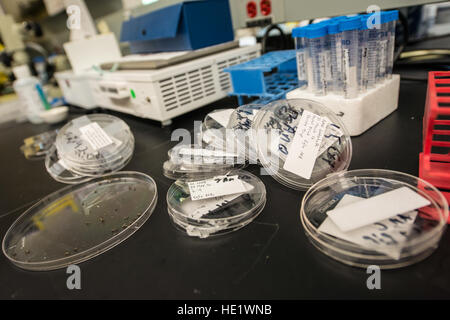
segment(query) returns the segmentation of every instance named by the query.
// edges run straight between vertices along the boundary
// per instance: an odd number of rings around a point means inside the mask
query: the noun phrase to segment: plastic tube
[[[339,20],[342,20],[341,16],[340,18],[335,18],[330,21],[327,26],[328,30],[328,36],[330,51],[330,59],[331,61],[330,66],[330,70],[332,82],[329,86],[330,90],[337,94],[343,94],[342,87],[342,49],[341,45],[342,35],[339,29]]]
[[[388,17],[387,27],[388,33],[387,51],[386,70],[386,77],[390,79],[392,76],[394,58],[395,38],[395,32],[396,22],[398,19],[398,12],[397,10],[387,11]]]
[[[388,31],[388,24],[387,22],[388,16],[385,12],[381,12],[381,23],[378,32],[378,42],[377,44],[378,50],[377,67],[378,65],[377,76],[377,83],[384,81],[386,76],[387,56]]]
[[[299,86],[301,88],[306,88],[308,85],[307,59],[307,42],[305,36],[305,31],[306,31],[305,27],[299,27],[292,30],[292,36],[294,37],[295,41],[296,53],[297,71]]]
[[[327,79],[329,79],[330,61],[329,53],[326,36],[327,36],[327,26],[322,23],[307,26],[305,35],[308,40],[309,52],[307,59],[308,59],[308,71],[311,66],[311,71],[308,76],[308,87],[317,95],[326,95],[328,91],[328,86]]]
[[[355,17],[348,18],[339,22],[339,29],[342,33],[342,75],[344,96],[349,99],[357,97],[358,93],[358,63],[359,41],[358,35],[361,24],[361,18],[357,16]]]

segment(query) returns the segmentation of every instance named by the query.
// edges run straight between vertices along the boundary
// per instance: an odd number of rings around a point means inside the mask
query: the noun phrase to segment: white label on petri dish
[[[94,150],[98,150],[107,146],[112,145],[113,141],[103,129],[99,125],[96,121],[89,124],[79,128],[79,129],[82,134],[82,138],[86,140],[90,144]]]
[[[406,213],[397,215],[363,227],[347,232],[342,232],[336,224],[328,217],[324,221],[320,226],[318,230],[333,236],[362,246],[363,247],[374,250],[387,255],[397,260],[400,256],[402,248],[402,244],[406,241],[411,232],[415,219],[417,215],[417,211],[411,211]],[[337,209],[365,199],[358,197],[352,195],[346,194],[336,206]]]
[[[392,217],[396,215],[405,213],[429,205],[430,201],[420,195],[407,187],[403,187],[366,199],[362,200],[340,208],[336,208],[327,212],[328,217],[339,227],[341,231],[346,232]]]
[[[329,120],[304,109],[297,127],[292,143],[289,148],[289,152],[283,167],[286,170],[306,179],[310,179],[327,126],[329,124]]]
[[[247,183],[244,183],[237,175],[231,176],[224,175],[222,176],[217,176],[211,179],[202,180],[198,181],[187,182],[190,192],[191,200],[195,201],[214,197],[218,197],[233,194],[248,192],[250,188],[247,186],[253,187]]]
[[[226,128],[228,124],[231,114],[233,113],[235,109],[227,109],[223,110],[215,112],[209,114],[209,116],[219,123],[221,125]]]

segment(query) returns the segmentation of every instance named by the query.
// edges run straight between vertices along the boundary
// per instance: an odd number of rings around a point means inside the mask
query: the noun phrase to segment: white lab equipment
[[[13,72],[17,80],[14,81],[13,86],[14,90],[19,98],[21,106],[21,112],[27,117],[29,121],[35,124],[43,123],[43,121],[39,115],[43,111],[45,111],[45,107],[42,99],[44,98],[40,95],[43,94],[41,85],[39,81],[36,77],[32,76],[30,71],[27,65],[21,65],[13,68]]]
[[[358,16],[345,19],[339,22],[339,29],[342,33],[342,71],[344,96],[349,99],[354,98],[358,95],[359,88],[358,85],[358,75],[357,75],[359,44],[359,31],[361,24],[361,18]]]

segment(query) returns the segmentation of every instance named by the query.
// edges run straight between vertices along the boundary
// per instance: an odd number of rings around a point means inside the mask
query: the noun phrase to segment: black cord
[[[285,35],[283,31],[278,25],[274,24],[272,24],[267,28],[261,41],[262,49],[262,54],[263,54],[267,52],[267,42],[269,35],[269,33],[273,30],[277,30],[281,33],[280,34],[282,41],[282,49],[285,49],[286,47],[286,42]]]

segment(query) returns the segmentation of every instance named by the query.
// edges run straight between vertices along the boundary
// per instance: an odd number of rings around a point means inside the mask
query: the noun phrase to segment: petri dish
[[[231,115],[228,123],[228,127],[234,135],[236,140],[239,145],[239,150],[243,150],[243,155],[253,164],[258,163],[257,152],[255,146],[255,142],[253,141],[252,128],[254,120],[259,112],[260,112],[264,105],[258,104],[248,104],[237,107]]]
[[[306,235],[313,245],[324,254],[345,264],[356,267],[365,268],[370,265],[375,265],[385,269],[391,269],[403,267],[416,263],[426,258],[436,250],[442,235],[446,228],[446,223],[448,215],[448,204],[442,193],[429,183],[416,177],[403,173],[394,171],[373,169],[365,169],[336,173],[318,182],[309,189],[303,198],[300,214],[301,222]],[[345,200],[359,201],[381,195],[400,188],[407,188],[430,202],[426,206],[360,227],[354,230],[344,232],[333,227],[327,212],[335,208]],[[373,214],[377,211],[370,210],[356,214]],[[342,203],[343,209],[348,203]]]
[[[204,147],[193,144],[182,144],[174,147],[168,151],[169,159],[163,163],[163,172],[166,177],[176,180],[194,180],[202,179],[219,174],[223,174],[231,170],[245,167],[247,165],[247,161],[243,158],[239,157],[236,153],[231,153],[211,147]]]
[[[40,271],[56,269],[85,261],[99,255],[120,243],[129,237],[141,227],[153,212],[157,201],[157,188],[154,180],[147,175],[137,172],[119,172],[92,179],[83,183],[66,187],[47,196],[27,210],[14,222],[5,235],[2,244],[3,253],[14,264],[23,269]]]
[[[253,121],[254,129],[252,133],[257,147],[258,159],[269,175],[282,184],[291,188],[299,190],[306,190],[318,181],[330,174],[346,170],[350,164],[352,153],[352,145],[350,137],[342,121],[331,111],[323,105],[314,101],[303,99],[292,99],[275,101],[262,108]],[[299,131],[297,143],[292,143],[300,126],[301,131]],[[309,147],[300,147],[303,142],[307,142]],[[311,147],[312,141],[316,144],[317,148]]]
[[[245,192],[235,193],[195,200],[191,198],[189,182],[180,180],[175,181],[169,189],[167,195],[168,213],[174,223],[189,235],[204,238],[211,236],[230,232],[241,228],[255,219],[263,209],[266,202],[266,190],[264,185],[260,179],[252,174],[243,170],[235,170],[228,173],[226,177],[235,177],[243,183],[245,187]]]
[[[54,146],[47,155],[45,159],[45,166],[47,171],[53,179],[59,182],[69,184],[75,184],[83,182],[88,180],[92,178],[90,177],[82,176],[74,173],[73,171],[70,171],[64,161],[59,158],[57,151]]]
[[[102,114],[92,114],[73,119],[60,129],[56,137],[55,145],[58,156],[67,170],[71,172],[74,176],[91,177],[95,177],[117,171],[123,168],[130,160],[133,154],[135,142],[134,137],[127,124],[119,118],[110,115]],[[58,181],[70,183],[71,179],[58,180]],[[48,172],[54,177],[59,175]]]
[[[227,129],[231,114],[234,112],[234,109],[218,109],[211,112],[206,115],[204,120],[202,123],[200,135],[202,140],[204,144],[221,150],[232,150],[236,147],[234,145],[229,145],[229,143],[233,143],[235,141],[233,139],[229,140],[227,134],[228,134]]]

